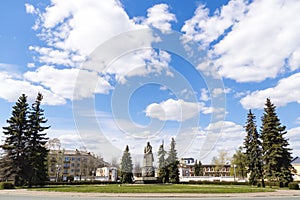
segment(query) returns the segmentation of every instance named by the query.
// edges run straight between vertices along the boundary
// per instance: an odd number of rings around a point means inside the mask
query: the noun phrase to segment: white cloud
[[[30,4],[26,3],[25,5],[26,13],[33,14],[37,14],[38,12],[38,10],[34,8],[34,6]]]
[[[142,24],[143,23],[156,28],[160,30],[164,33],[168,33],[172,30],[171,26],[171,22],[176,22],[176,16],[173,14],[169,12],[169,6],[166,4],[157,4],[147,10],[147,18],[145,19],[139,19],[142,20]],[[138,20],[138,19],[139,18],[135,19]]]
[[[160,103],[153,103],[147,106],[145,110],[146,116],[159,119],[159,120],[163,121],[170,120],[174,121],[178,121],[178,122],[187,120],[197,116],[201,110],[204,113],[209,110],[211,111],[209,108],[205,107],[204,103],[187,102],[181,99],[177,100],[171,99],[166,100]]]
[[[299,68],[300,68],[300,48],[299,48],[295,50],[292,54],[289,59],[289,65],[291,69],[291,70],[295,70]]]
[[[247,7],[249,10],[241,20],[232,27],[232,31],[230,31],[226,37],[214,46],[214,53],[218,58],[215,62],[219,68],[219,72],[225,77],[233,79],[239,82],[258,81],[262,81],[268,78],[274,78],[280,73],[286,69],[286,60],[290,58],[289,69],[292,70],[299,68],[298,50],[300,43],[300,22],[296,17],[300,9],[300,2],[296,0],[287,1],[281,0],[266,0],[264,1],[255,1]]]
[[[298,117],[296,121],[297,124],[300,124],[300,117]]]
[[[132,30],[142,27],[134,23],[128,16],[123,8],[117,0],[109,1],[81,0],[69,1],[71,0],[61,1],[56,1],[52,0],[51,5],[47,7],[45,11],[41,13],[37,21],[39,21],[41,33],[39,35],[53,51],[60,51],[56,53],[63,53],[70,54],[70,52],[78,56],[82,56],[84,57],[90,54],[97,46],[116,35],[126,31]],[[38,50],[42,56],[47,56],[47,53],[43,53],[43,49]]]
[[[171,55],[165,51],[160,50],[158,52],[152,49],[144,49],[142,50],[137,50],[123,56],[119,57],[110,64],[105,71],[106,73],[111,74],[115,74],[117,81],[122,83],[126,82],[126,78],[136,76],[145,76],[151,73],[161,74],[164,70],[167,74],[170,60],[171,62]],[[103,72],[104,70],[98,69],[95,71]],[[94,66],[98,67],[97,65]]]
[[[300,82],[300,73],[296,73],[286,78],[280,80],[276,86],[272,88],[268,88],[264,90],[259,90],[255,91],[241,99],[240,102],[245,109],[254,108],[263,108],[265,103],[266,98],[271,98],[272,101],[277,107],[284,106],[289,103],[294,102],[296,102],[300,104],[300,92],[299,88]]]
[[[219,121],[215,123],[210,123],[207,127],[197,130],[196,128],[194,132],[197,136],[189,150],[186,156],[197,158],[200,156],[201,162],[206,164],[210,164],[213,157],[217,155],[220,150],[228,152],[229,156],[233,155],[238,148],[242,145],[245,137],[244,127],[231,121]],[[206,151],[211,150],[208,152]]]
[[[46,65],[39,68],[35,71],[29,71],[24,74],[24,77],[31,82],[38,83],[42,85],[47,88],[55,94],[60,96],[62,98],[68,99],[72,100],[73,98],[78,99],[85,97],[90,97],[96,93],[106,93],[112,88],[108,82],[102,78],[98,76],[97,72],[89,72],[84,70],[74,69],[57,69],[51,66]],[[77,85],[76,92],[74,94],[74,90]],[[80,76],[77,74],[80,73]]]
[[[44,104],[53,105],[57,105],[64,104],[66,103],[65,99],[54,93],[46,89],[41,86],[34,85],[29,82],[25,80],[20,80],[6,73],[0,73],[0,97],[10,102],[14,102],[18,99],[21,94],[25,94],[29,97],[28,98],[29,101],[33,101],[36,97],[39,91],[43,94],[44,98],[42,103]]]
[[[205,101],[209,101],[210,99],[208,90],[204,88],[201,89],[200,100]]]
[[[44,46],[31,46],[28,48],[36,54],[35,61],[45,65],[52,65],[51,69],[43,66],[35,71],[26,73],[26,79],[38,83],[50,89],[52,92],[65,98],[71,99],[75,82],[75,75],[78,71],[79,66],[86,60],[91,63],[84,62],[83,68],[90,71],[95,71],[83,77],[93,78],[93,82],[100,80],[103,86],[97,88],[97,92],[101,93],[105,93],[112,88],[106,80],[95,74],[97,73],[104,77],[116,78],[117,83],[126,83],[126,78],[134,76],[145,76],[151,73],[162,73],[162,71],[169,73],[168,68],[171,59],[169,54],[164,51],[156,51],[152,49],[139,49],[141,45],[147,47],[151,47],[151,42],[156,39],[150,31],[144,31],[132,33],[127,31],[137,30],[151,26],[162,29],[164,31],[171,31],[170,22],[176,20],[175,16],[168,11],[168,6],[164,4],[155,5],[148,10],[147,24],[138,24],[128,16],[121,4],[118,0],[108,1],[87,0],[63,1],[52,0],[50,5],[44,10],[39,10],[26,3],[27,12],[37,14],[36,25],[39,31],[38,36],[47,44]],[[96,55],[97,59],[89,57],[95,54],[95,49],[106,42],[113,37],[125,32],[128,33],[120,46],[120,41],[112,41],[101,55]],[[93,84],[88,85],[89,82],[84,78],[82,87],[88,87],[80,89],[81,94],[78,94],[78,98],[89,96],[94,92]],[[62,70],[62,66],[74,68]],[[161,11],[159,18],[155,15]],[[133,45],[137,50],[130,49]],[[65,80],[60,76],[66,75]],[[49,80],[42,79],[42,77],[49,78]],[[57,71],[58,76],[54,75]]]
[[[231,90],[230,88],[214,88],[212,91],[212,95],[213,97],[217,97],[222,94],[227,94],[232,91]]]
[[[300,155],[300,139],[299,135],[300,131],[300,127],[297,127],[287,130],[286,138],[290,139],[289,140],[290,148],[292,148],[292,152],[294,157]]]
[[[209,10],[202,5],[195,11],[195,15],[189,20],[188,19],[182,29],[185,34],[185,39],[199,42],[205,46],[212,45],[210,48],[208,62],[198,66],[197,68],[211,75],[215,73],[211,69],[215,69],[224,77],[232,79],[241,82],[262,81],[268,78],[275,78],[278,74],[288,70],[297,70],[300,66],[300,52],[299,48],[300,42],[300,22],[296,17],[300,9],[300,2],[296,0],[287,1],[283,0],[276,0],[254,1],[249,4],[245,1],[241,0],[231,0],[227,5],[223,6],[220,11],[216,11],[213,15],[209,16]]]
[[[27,67],[30,68],[34,68],[35,67],[35,63],[27,63]]]
[[[242,18],[247,9],[247,5],[246,1],[242,0],[231,0],[227,5],[223,6],[220,10],[216,10],[213,16],[209,17],[209,11],[204,5],[200,5],[196,10],[193,17],[185,22],[184,26],[182,27],[181,31],[185,33],[185,39],[189,41],[190,40],[199,42],[205,46],[212,42],[216,40],[225,33],[225,31],[238,22]]]

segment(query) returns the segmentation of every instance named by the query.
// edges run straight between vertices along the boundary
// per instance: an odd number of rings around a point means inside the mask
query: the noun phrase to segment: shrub
[[[14,189],[15,188],[13,184],[9,182],[1,182],[0,185],[0,189]]]
[[[299,184],[294,182],[292,182],[288,184],[289,189],[294,190],[299,190]]]

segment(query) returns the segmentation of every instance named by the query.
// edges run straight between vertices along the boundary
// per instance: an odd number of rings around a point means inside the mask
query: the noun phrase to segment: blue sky
[[[300,155],[300,89],[300,23],[299,19],[300,2],[296,0],[287,1],[283,0],[248,1],[244,0],[200,1],[160,1],[117,0],[105,1],[90,0],[44,1],[21,1],[13,0],[0,3],[0,105],[1,109],[0,122],[1,127],[6,126],[6,120],[10,117],[12,105],[22,93],[26,93],[31,103],[40,91],[44,96],[44,107],[51,129],[47,132],[50,138],[60,138],[64,148],[83,148],[101,155],[108,161],[114,158],[119,158],[128,143],[135,162],[140,162],[147,140],[151,143],[155,153],[163,140],[167,150],[171,138],[176,137],[179,157],[193,157],[207,164],[220,151],[226,151],[231,155],[243,143],[245,122],[248,109],[252,109],[257,117],[258,130],[266,98],[270,98],[277,107],[277,112],[282,124],[286,126],[289,140],[294,156]]]

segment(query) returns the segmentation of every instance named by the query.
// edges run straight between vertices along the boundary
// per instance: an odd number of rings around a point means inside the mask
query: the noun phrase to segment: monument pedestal
[[[152,147],[150,144],[150,142],[148,142],[146,147],[144,149],[144,154],[142,172],[142,177],[136,177],[134,181],[135,183],[148,184],[160,183],[161,181],[157,180],[159,179],[155,177],[155,170],[153,166],[153,162],[154,160],[152,151]]]

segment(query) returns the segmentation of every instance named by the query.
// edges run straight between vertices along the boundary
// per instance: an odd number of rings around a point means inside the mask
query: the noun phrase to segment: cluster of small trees
[[[41,102],[43,98],[42,94],[38,93],[36,100],[30,107],[27,101],[27,97],[24,93],[20,96],[13,108],[11,117],[7,121],[8,126],[3,127],[3,132],[6,137],[4,143],[0,146],[3,151],[3,155],[0,160],[0,175],[5,179],[13,179],[16,186],[28,185],[30,187],[33,185],[37,185],[47,180],[47,159],[48,151],[45,145],[48,139],[44,131],[50,127],[44,125],[47,121],[44,116],[44,111],[41,107]]]
[[[176,148],[175,149],[176,143],[174,139],[175,138],[172,138],[169,152],[166,152],[164,149],[164,144],[161,144],[159,148],[158,155],[158,176],[162,181],[164,183],[178,183],[179,181],[179,171],[178,166],[179,162],[178,160]]]
[[[169,152],[164,151],[164,146],[165,145],[161,144],[158,151],[158,175],[159,179],[161,179],[163,183],[178,183],[179,181],[179,171],[178,167],[179,161],[178,162],[177,152],[175,148],[176,143],[173,137],[172,139]],[[127,145],[123,154],[120,165],[120,174],[121,182],[124,183],[132,183],[133,181],[133,165],[131,156],[128,145]]]
[[[286,133],[286,127],[282,126],[276,112],[276,106],[272,104],[270,99],[267,99],[265,105],[264,112],[262,118],[262,125],[259,133],[258,133],[254,114],[250,110],[248,114],[245,128],[246,130],[246,136],[244,142],[246,167],[250,176],[249,179],[250,184],[255,185],[260,185],[265,186],[265,180],[271,184],[276,182],[280,184],[280,186],[284,186],[293,181],[292,174],[295,170],[290,162],[292,162],[291,149],[287,146],[289,146],[288,140],[284,137]]]

